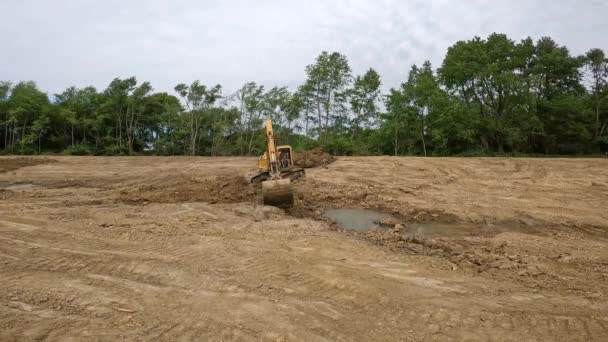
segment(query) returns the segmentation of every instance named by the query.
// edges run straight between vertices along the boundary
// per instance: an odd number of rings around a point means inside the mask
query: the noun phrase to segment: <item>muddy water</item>
[[[378,222],[384,220],[392,218],[391,215],[374,210],[366,209],[329,209],[324,213],[327,217],[336,222],[339,227],[346,230],[351,230],[361,232],[382,229]]]
[[[341,229],[363,232],[382,229],[386,229],[378,223],[385,220],[398,221],[392,215],[375,210],[367,209],[345,208],[339,209],[330,209],[325,212],[326,217],[334,221]],[[460,224],[434,223],[404,223],[406,235],[424,238],[443,237],[459,237],[477,235],[490,232],[493,228],[485,226]]]

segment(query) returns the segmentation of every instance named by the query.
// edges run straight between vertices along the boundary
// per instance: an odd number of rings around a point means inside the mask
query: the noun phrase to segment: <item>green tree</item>
[[[310,126],[315,123],[315,119],[314,112],[316,97],[315,96],[313,87],[311,82],[307,82],[302,85],[298,87],[298,90],[295,95],[300,103],[303,112],[304,126],[304,135],[308,138],[309,134]]]
[[[605,54],[601,49],[590,49],[585,56],[585,64],[591,75],[592,82],[591,89],[592,104],[595,118],[594,123],[594,140],[601,141],[608,145],[608,140],[604,135],[606,128],[608,125],[608,59]]]
[[[24,152],[28,144],[27,133],[29,123],[30,124],[40,116],[49,104],[48,96],[39,90],[34,82],[21,82],[15,85],[11,92],[9,99],[9,122],[12,126],[11,130],[12,136],[9,143],[11,152],[19,141],[21,151]]]
[[[586,92],[581,83],[583,59],[578,57],[571,56],[568,49],[564,46],[559,46],[551,37],[543,37],[537,41],[529,73],[535,96],[535,108],[541,128],[539,133],[534,135],[534,144],[539,146],[534,149],[546,153],[582,153],[588,149],[588,145],[592,138],[587,132],[583,133],[579,128],[589,126],[589,114],[585,103]],[[564,135],[563,127],[577,128],[570,134]]]
[[[143,82],[139,87],[134,88],[128,99],[125,119],[125,123],[127,139],[127,143],[129,154],[134,153],[134,148],[133,148],[140,122],[145,111],[146,97],[152,92],[152,88],[149,82]]]
[[[203,112],[204,131],[207,132],[206,140],[210,142],[208,154],[215,156],[222,155],[227,149],[225,148],[229,140],[230,136],[234,135],[234,127],[237,127],[237,123],[239,118],[239,111],[235,108],[230,108],[212,107]]]
[[[204,111],[212,107],[217,100],[221,98],[221,86],[219,85],[209,88],[196,80],[189,86],[183,83],[178,84],[174,89],[185,102],[190,120],[190,147],[191,155],[196,155],[199,142],[199,136],[201,125],[204,115]]]
[[[114,130],[114,139],[120,151],[124,148],[128,148],[125,143],[123,138],[127,120],[127,112],[129,104],[129,97],[135,88],[137,83],[136,77],[131,77],[126,79],[115,78],[104,91],[104,101],[101,106],[101,112],[111,117],[111,121],[113,121],[115,125]]]
[[[143,99],[142,108],[140,138],[144,145],[152,150],[153,147],[155,154],[171,154],[181,150],[176,147],[179,137],[179,131],[180,127],[179,114],[183,109],[178,98],[172,95],[165,93],[155,93],[148,96]]]
[[[71,141],[72,147],[78,141],[83,144],[88,144],[87,136],[89,130],[94,132],[97,112],[100,104],[100,96],[94,87],[87,87],[80,89],[73,87],[69,87],[64,92],[55,95],[55,103],[59,106],[61,114],[70,127]],[[77,139],[76,134],[79,135]]]
[[[296,89],[279,86],[264,87],[254,82],[245,83],[233,96],[223,98],[221,85],[209,87],[197,81],[174,87],[180,98],[164,93],[154,93],[150,82],[138,82],[135,77],[115,78],[101,93],[92,87],[69,87],[55,96],[52,102],[31,82],[9,83],[0,81],[0,147],[6,153],[27,153],[66,150],[70,153],[134,154],[140,152],[163,154],[244,155],[259,154],[263,149],[262,120],[267,117],[272,119],[281,142],[305,149],[321,146],[336,154],[389,154],[443,155],[473,153],[485,154],[518,152],[574,154],[602,151],[608,149],[608,63],[605,53],[599,49],[591,49],[583,56],[572,56],[567,48],[548,37],[515,41],[503,34],[494,33],[486,37],[457,42],[448,49],[440,68],[435,71],[429,62],[413,67],[402,84],[382,96],[380,75],[371,68],[353,79],[347,57],[337,52],[323,52],[305,70],[307,79]]]
[[[264,94],[264,117],[272,119],[276,134],[279,138],[287,133],[294,119],[290,112],[290,104],[292,100],[292,93],[285,87],[273,87]]]
[[[41,152],[41,143],[42,139],[47,133],[50,122],[50,117],[45,113],[40,114],[33,122],[30,135],[32,140],[37,140],[37,151],[39,155]]]
[[[351,109],[353,112],[353,116],[350,122],[351,136],[350,134],[351,143],[354,147],[357,134],[365,127],[371,126],[379,119],[379,105],[381,101],[381,80],[380,76],[374,69],[370,68],[363,76],[358,76],[354,79],[353,88],[348,92]],[[355,153],[360,153],[359,147]]]
[[[0,141],[3,142],[3,149],[7,149],[9,142],[9,129],[10,125],[9,114],[9,98],[11,87],[11,83],[4,81],[0,81],[0,125],[4,128],[1,132]]]
[[[526,88],[526,84],[518,74],[521,67],[522,60],[514,57],[524,47],[517,45],[504,34],[491,34],[486,41],[478,37],[465,42],[459,42],[449,48],[440,70],[440,76],[449,90],[458,95],[472,108],[477,107],[480,117],[480,136],[482,148],[503,151],[505,147],[512,148],[513,133],[509,128],[509,122],[513,121],[513,116],[520,111],[520,107],[526,108],[525,99],[522,95]]]
[[[386,137],[390,139],[390,144],[392,147],[392,154],[395,156],[408,153],[413,154],[419,141],[421,128],[418,114],[409,103],[410,99],[404,94],[402,90],[392,88],[386,99],[387,112],[381,116],[381,125],[380,129],[385,132]]]
[[[262,122],[262,117],[264,110],[264,86],[258,85],[254,82],[248,82],[240,88],[236,95],[239,105],[240,116],[239,119],[239,139],[238,139],[240,155],[249,155],[252,153],[254,138],[259,132],[259,128]]]
[[[306,69],[307,80],[306,81],[306,87],[315,104],[317,114],[319,139],[327,144],[327,137],[329,133],[330,121],[334,121],[344,119],[346,107],[346,89],[351,81],[351,69],[347,57],[337,52],[330,53],[323,51],[317,58],[314,64],[308,65]]]
[[[564,46],[559,46],[551,37],[543,37],[536,43],[533,60],[530,67],[536,89],[540,98],[546,100],[550,100],[557,96],[568,94],[582,94],[584,90],[581,84],[581,68],[583,64],[583,59],[571,56],[568,49]]]

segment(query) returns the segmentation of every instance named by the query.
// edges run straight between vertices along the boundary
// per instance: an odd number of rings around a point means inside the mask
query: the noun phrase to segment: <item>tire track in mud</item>
[[[146,341],[183,341],[190,340],[191,337],[200,337],[200,328],[197,328],[195,322],[189,320],[183,321],[177,322],[172,321],[168,322],[162,322],[136,332],[135,335]]]
[[[76,239],[71,235],[40,231],[34,236],[21,230],[13,231],[5,231],[1,234],[13,236],[10,238],[1,237],[13,243],[11,254],[16,250],[26,257],[21,260],[11,260],[6,264],[7,272],[3,272],[11,275],[10,279],[6,278],[0,280],[0,285],[12,287],[17,286],[23,282],[22,276],[29,276],[34,272],[47,277],[51,275],[59,282],[63,279],[86,279],[93,275],[105,275],[126,280],[121,283],[110,283],[103,279],[97,279],[97,286],[113,288],[120,287],[127,291],[139,287],[132,284],[137,283],[143,286],[168,286],[174,288],[179,288],[185,285],[183,280],[175,283],[174,275],[175,271],[163,272],[181,261],[190,262],[193,258],[219,254],[211,251],[217,251],[215,242],[219,238],[206,238],[193,245],[183,246],[167,246],[157,243],[145,244],[121,241],[115,242],[94,240],[81,236]],[[35,254],[29,253],[30,247],[34,247]],[[71,246],[70,250],[62,246]],[[217,261],[210,264],[217,265]],[[17,240],[12,237],[22,238]],[[210,246],[215,248],[205,248]]]
[[[409,324],[423,330],[437,331],[440,336],[450,336],[456,339],[471,338],[479,340],[493,339],[497,333],[511,334],[516,341],[523,333],[514,332],[515,328],[524,326],[535,334],[544,336],[562,333],[567,337],[574,333],[583,340],[588,340],[596,336],[593,332],[606,331],[601,322],[584,318],[569,317],[566,321],[558,316],[554,317],[543,315],[525,314],[528,318],[513,318],[513,315],[505,315],[486,313],[482,321],[479,316],[483,310],[447,313],[438,309],[429,314],[419,309],[421,305],[408,309]],[[358,287],[340,287],[315,274],[308,272],[311,260],[306,260],[291,266],[285,262],[278,262],[274,259],[252,257],[243,263],[241,271],[247,272],[244,276],[254,278],[263,274],[259,281],[270,280],[287,275],[292,275],[280,283],[285,283],[303,286],[309,290],[305,297],[310,295],[328,297],[334,300],[346,294],[359,295]],[[35,270],[52,272],[62,278],[86,274],[110,274],[114,277],[118,277],[150,284],[158,283],[157,279],[132,274],[135,265],[124,264],[123,259],[105,260],[113,266],[101,264],[101,259],[85,255],[78,255],[81,260],[74,260],[64,251],[51,250],[50,254],[59,254],[53,256],[47,255],[34,261],[25,271]],[[197,335],[197,330],[193,328],[194,322],[177,318],[167,317],[166,323],[133,331],[134,336],[140,337],[144,340],[177,340]],[[325,307],[318,308],[308,303],[299,307],[312,320],[318,320],[324,316],[329,322],[319,321],[313,330],[317,335],[335,340],[349,337],[332,331],[331,316]],[[402,314],[395,308],[390,306],[377,318],[382,319],[392,316],[398,317]],[[64,336],[74,330],[64,327],[57,330],[51,330],[47,336]],[[350,307],[351,315],[362,315],[368,302],[363,302],[360,307]],[[371,340],[376,334],[356,331],[359,338]],[[348,312],[346,307],[329,304],[331,309],[336,312]],[[114,284],[106,282],[112,288],[120,287],[129,288],[128,284]],[[458,331],[451,333],[455,326],[461,327]],[[13,283],[7,279],[3,279],[1,283]],[[127,325],[119,325],[120,329],[127,329]],[[70,322],[59,318],[57,322]],[[372,299],[377,300],[377,294]],[[476,325],[472,322],[481,322]]]
[[[420,274],[410,275],[406,262],[390,264],[403,259],[377,252],[376,248],[327,233],[323,238],[306,238],[314,248],[295,239],[316,231],[297,227],[277,216],[240,229],[230,213],[215,214],[214,207],[207,207],[209,225],[200,225],[200,208],[183,204],[177,213],[167,205],[167,218],[158,213],[159,207],[141,207],[141,216],[132,209],[89,207],[92,214],[56,217],[74,219],[68,222],[28,222],[2,218],[0,231],[0,288],[12,291],[22,289],[26,296],[50,294],[61,300],[74,293],[80,296],[74,303],[84,307],[71,317],[60,309],[53,313],[45,303],[29,312],[14,302],[15,308],[4,306],[12,303],[7,295],[0,294],[0,326],[10,325],[23,335],[44,326],[39,337],[51,340],[69,339],[132,340],[277,340],[283,337],[290,340],[397,340],[401,338],[416,340],[575,340],[597,340],[607,335],[606,321],[596,317],[603,313],[596,307],[585,310],[578,304],[564,302],[572,298],[554,296],[563,301],[563,308],[551,303],[551,297],[530,302],[513,300],[501,293],[477,291],[478,284],[456,283],[471,292],[442,291],[423,280],[445,278],[407,260]],[[469,186],[491,169],[478,162],[481,171],[475,172],[431,159],[423,172],[413,166],[406,170],[418,183],[431,182],[433,178],[462,177],[462,183]],[[538,166],[505,164],[505,173],[515,173],[515,178],[529,177]],[[46,202],[27,203],[25,214],[41,217],[60,208],[49,209]],[[392,175],[388,172],[378,180],[382,191],[389,191],[392,184],[383,181]],[[455,271],[454,276],[475,283],[477,278]],[[429,197],[443,190],[440,181],[436,188],[428,188]],[[399,179],[393,184],[413,186],[409,179]],[[10,200],[14,208],[5,207],[13,214],[22,203]],[[398,161],[392,169],[395,173],[408,162]],[[451,184],[445,188],[468,190],[461,184]],[[94,226],[101,222],[114,223],[116,227]],[[511,291],[516,285],[508,285],[498,290]],[[119,226],[122,215],[130,226]],[[163,225],[151,226],[151,220],[163,221]],[[486,190],[472,187],[471,194]],[[225,311],[234,310],[241,313],[232,316]],[[496,283],[492,281],[481,282],[487,287]],[[441,286],[453,286],[447,279]],[[91,311],[85,311],[84,305],[91,305]],[[559,211],[556,205],[546,210]],[[478,300],[479,293],[489,296]],[[49,311],[54,316],[41,317]],[[540,292],[549,297],[552,292]],[[83,196],[75,190],[71,194]],[[357,173],[355,169],[345,176]]]
[[[160,272],[151,273],[155,269],[148,267],[142,272],[137,272],[138,267],[144,265],[146,261],[136,257],[131,258],[111,255],[83,255],[79,253],[74,254],[66,250],[50,249],[43,251],[37,248],[35,256],[17,261],[10,261],[3,266],[11,270],[9,274],[16,275],[20,273],[29,274],[32,272],[44,272],[53,274],[57,274],[61,276],[82,278],[89,274],[105,274],[141,282],[153,284],[163,284],[170,283],[171,279]],[[168,264],[159,263],[158,259],[154,265],[158,268],[169,267]],[[1,284],[8,279],[0,280]]]
[[[323,298],[337,296],[342,296],[346,293],[354,294],[360,292],[356,283],[342,278],[341,281],[327,279],[331,274],[324,273],[321,275],[318,274],[322,267],[327,264],[314,259],[302,258],[298,260],[291,260],[290,256],[287,260],[280,260],[282,255],[276,255],[271,258],[255,256],[246,258],[241,264],[237,272],[241,276],[246,276],[256,280],[260,283],[279,284],[284,285],[299,292],[303,291],[308,294]]]
[[[407,310],[407,321],[422,331],[430,331],[431,335],[442,332],[443,336],[448,336],[457,340],[477,340],[482,341],[493,340],[498,336],[510,336],[506,340],[519,341],[534,336],[554,336],[552,340],[559,341],[588,341],[597,336],[597,332],[608,333],[599,320],[592,317],[581,317],[556,314],[546,314],[521,311],[500,310],[496,312],[488,311],[482,307],[476,307],[474,311],[470,308],[461,308],[449,311],[444,308],[427,305],[427,310]]]
[[[167,261],[204,254],[204,245],[223,240],[221,238],[206,236],[202,238],[198,238],[196,243],[169,246],[153,241],[149,242],[101,239],[95,236],[91,236],[85,232],[77,235],[63,231],[68,229],[48,231],[45,226],[27,225],[29,229],[25,231],[14,225],[4,226],[0,233],[0,240],[8,241],[14,245],[28,246],[32,248],[59,251],[74,254],[81,254],[95,256],[109,255],[130,257],[159,259]]]
[[[31,282],[25,285],[20,275],[30,278],[32,272],[12,273],[11,279],[1,279],[0,284],[1,288],[18,289],[22,296],[29,297],[28,293],[44,293],[46,286],[56,287],[68,279],[79,279],[83,281],[90,279],[95,281],[93,287],[96,293],[82,292],[75,288],[70,288],[72,293],[79,293],[78,297],[92,297],[93,304],[87,304],[87,311],[93,313],[97,310],[89,311],[97,307],[105,307],[111,310],[117,307],[111,303],[116,303],[123,307],[132,307],[128,302],[138,303],[142,300],[128,293],[135,291],[135,296],[141,295],[145,291],[157,292],[149,289],[155,286],[144,283],[150,278],[144,276],[135,281],[132,277],[122,278],[123,272],[112,272],[113,276],[105,276],[83,273],[74,274],[63,272],[52,272],[52,276],[39,273],[38,279],[43,279],[45,285],[41,285],[36,282]],[[169,316],[165,321],[174,322],[173,327],[144,328],[134,331],[129,321],[122,324],[113,323],[111,328],[116,332],[108,334],[101,327],[98,331],[87,329],[91,334],[85,335],[90,337],[101,336],[95,333],[103,332],[105,337],[113,336],[117,338],[121,336],[142,336],[146,340],[154,340],[175,337],[179,339],[190,334],[184,327],[189,323],[181,323],[183,319]],[[71,335],[78,339],[85,337],[78,332],[75,336],[74,322],[59,311],[53,311],[53,318],[45,314],[43,322],[49,323],[50,328],[39,338],[63,339]],[[22,336],[35,329],[35,325],[29,325],[17,324],[18,328],[12,332],[18,336]],[[98,303],[95,299],[101,289],[113,294],[113,299],[108,303],[106,299]],[[28,318],[17,321],[31,322],[41,318],[34,312],[19,311]],[[153,312],[162,312],[161,304],[159,303]],[[0,324],[8,324],[6,320],[0,318]],[[100,269],[95,268],[87,270],[93,272],[100,271]],[[53,291],[48,294],[54,296]]]
[[[226,325],[226,323],[204,318],[200,320],[188,319],[177,321],[177,317],[175,320],[155,322],[152,326],[134,330],[130,335],[138,340],[149,341],[194,341],[217,340],[240,340],[244,341],[251,340],[259,340],[259,334],[255,332],[248,334],[242,327],[236,326]],[[212,333],[211,327],[214,327],[214,332]]]
[[[557,314],[553,315],[506,310],[507,313],[488,311],[489,307],[481,307],[470,310],[460,308],[447,310],[427,303],[426,307],[433,311],[420,310],[426,305],[413,305],[407,308],[408,322],[419,326],[421,331],[429,330],[440,332],[457,339],[491,340],[499,333],[516,336],[512,340],[518,340],[527,336],[524,332],[520,331],[520,327],[524,327],[541,336],[554,335],[558,333],[563,333],[565,337],[575,333],[583,340],[588,340],[596,336],[598,331],[607,332],[599,320],[594,319],[590,316],[577,317]],[[241,272],[251,272],[258,275],[258,279],[263,283],[265,278],[269,282],[278,277],[288,278],[283,282],[288,282],[290,287],[294,288],[303,287],[309,290],[309,295],[317,295],[326,298],[338,299],[346,293],[356,298],[368,295],[372,301],[385,300],[391,302],[391,297],[382,298],[381,294],[377,292],[372,295],[364,291],[354,282],[350,284],[341,279],[338,286],[327,279],[307,272],[307,268],[318,266],[306,261],[288,266],[276,267],[271,259],[253,258],[245,262]],[[404,312],[387,304],[379,318],[393,316],[398,317]],[[332,310],[347,312],[352,316],[358,311],[353,307],[347,308],[339,306]],[[300,309],[311,313],[315,311],[310,305]],[[359,303],[364,308],[371,304],[364,300]],[[282,266],[290,263],[281,262]]]

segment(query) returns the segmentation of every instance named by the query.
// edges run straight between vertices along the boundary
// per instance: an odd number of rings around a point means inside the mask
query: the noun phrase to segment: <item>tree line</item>
[[[381,76],[371,67],[363,75],[354,75],[347,57],[337,52],[322,52],[305,70],[306,80],[296,89],[277,86],[271,88],[249,81],[233,94],[224,94],[222,85],[206,85],[198,81],[176,85],[173,93],[155,92],[149,82],[139,82],[135,77],[114,79],[105,89],[70,87],[50,98],[31,81],[15,83],[0,82],[0,151],[5,154],[65,153],[72,154],[124,155],[141,154],[172,155],[259,155],[264,150],[263,119],[272,118],[280,142],[301,149],[321,147],[337,155],[489,155],[499,153],[553,154],[592,154],[608,151],[608,58],[601,49],[593,49],[578,57],[549,37],[515,41],[502,34],[495,33],[485,38],[476,37],[466,41],[460,41],[449,47],[441,65],[435,69],[428,60],[421,65],[413,65],[403,83],[383,95]]]

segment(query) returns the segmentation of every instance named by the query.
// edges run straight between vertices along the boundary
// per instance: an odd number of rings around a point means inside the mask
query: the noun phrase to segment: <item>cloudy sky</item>
[[[447,48],[456,41],[497,32],[507,33],[513,39],[548,35],[570,48],[573,53],[580,54],[593,47],[608,49],[608,0],[297,0],[0,0],[0,80],[35,80],[43,90],[53,94],[71,85],[105,87],[113,77],[137,76],[139,80],[150,80],[157,91],[171,91],[175,84],[199,79],[208,84],[221,83],[227,92],[233,91],[246,81],[256,81],[262,84],[296,86],[304,80],[304,68],[323,50],[342,52],[347,55],[356,74],[372,67],[381,73],[385,88],[396,86],[405,78],[411,64],[429,59],[435,65],[440,64]]]

